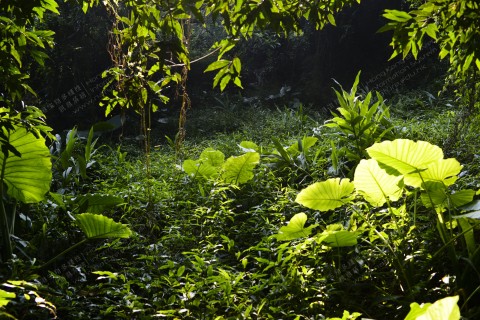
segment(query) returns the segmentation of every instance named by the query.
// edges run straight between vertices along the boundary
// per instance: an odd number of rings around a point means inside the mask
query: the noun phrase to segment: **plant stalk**
[[[12,249],[11,240],[11,235],[7,215],[5,208],[4,199],[4,176],[6,164],[8,153],[4,155],[1,171],[0,182],[0,231],[2,234],[2,246],[1,255],[4,263],[5,262],[12,258],[13,253]]]
[[[47,267],[57,260],[59,258],[76,248],[82,245],[88,241],[90,239],[86,238],[84,239],[72,246],[66,249],[47,262],[41,266],[40,265],[39,269],[43,269]]]

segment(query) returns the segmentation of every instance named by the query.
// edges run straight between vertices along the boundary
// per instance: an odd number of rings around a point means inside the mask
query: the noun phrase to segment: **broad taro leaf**
[[[318,240],[323,244],[330,247],[338,247],[353,246],[357,244],[357,233],[345,230],[331,231],[327,230],[317,236]]]
[[[46,194],[49,190],[52,177],[51,169],[52,165],[49,150],[45,144],[45,139],[41,137],[36,137],[24,128],[16,127],[15,130],[5,134],[8,138],[8,142],[21,154],[21,158],[9,152],[7,158],[3,152],[0,152],[0,165],[4,166],[3,177],[3,182],[7,187],[7,194],[11,197],[16,199],[24,203],[33,203],[38,202],[44,199]]]
[[[258,163],[259,163],[260,157],[259,153],[253,152],[249,152],[240,156],[234,157],[233,156],[227,159],[223,166],[223,170],[222,177],[225,182],[235,184],[239,184],[246,183],[254,177],[253,170]]]
[[[404,181],[407,186],[420,187],[422,183],[419,173],[428,169],[429,165],[443,159],[443,151],[439,147],[424,141],[420,141],[416,142],[408,139],[398,139],[393,141],[385,141],[380,143],[376,143],[372,146],[366,149],[369,155],[379,163],[382,168],[386,169],[387,173],[395,175],[404,175]]]
[[[85,234],[88,239],[95,239],[118,238],[129,238],[133,232],[126,225],[116,222],[112,219],[102,215],[89,213],[83,213],[76,215],[75,214],[76,222]]]
[[[331,178],[326,181],[315,183],[300,191],[296,198],[296,202],[302,205],[315,210],[326,211],[335,209],[346,203],[350,202],[353,198],[354,184],[348,179]]]
[[[457,304],[460,296],[454,296],[452,297],[448,297],[438,300],[432,304],[428,303],[420,305],[415,302],[410,305],[410,311],[405,318],[405,320],[414,320],[418,319],[425,320],[434,320],[438,319],[453,320],[459,320],[461,316],[460,313],[460,309]]]
[[[224,154],[220,151],[216,150],[212,148],[206,148],[201,154],[199,158],[199,160],[202,164],[206,164],[205,163],[214,167],[220,167],[224,164],[225,158]]]
[[[393,201],[398,200],[402,193],[403,189],[401,186],[402,178],[401,176],[395,176],[387,174],[385,170],[381,169],[377,162],[373,159],[361,160],[355,171],[354,180],[354,184],[357,191],[359,193],[373,206],[380,207],[389,199]]]
[[[188,159],[184,161],[183,166],[182,166],[184,171],[189,175],[196,178],[197,177],[202,177],[207,179],[213,177],[218,174],[218,168],[215,167],[211,165],[206,162],[202,162],[201,160],[194,160]]]
[[[275,237],[276,239],[281,241],[284,240],[293,240],[305,237],[308,237],[311,233],[313,228],[317,227],[317,224],[304,228],[307,219],[307,215],[304,213],[298,213],[292,217],[287,225],[280,228],[279,233]]]
[[[85,195],[81,195],[77,197],[77,202],[80,212],[88,212],[90,213],[99,214],[106,210],[125,202],[122,198],[116,196],[103,194],[87,194]]]

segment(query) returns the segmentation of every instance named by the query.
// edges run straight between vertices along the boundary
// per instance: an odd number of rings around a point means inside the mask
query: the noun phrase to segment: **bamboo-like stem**
[[[8,154],[6,156],[4,153],[3,161],[1,169],[0,182],[0,231],[2,234],[2,248],[1,255],[4,262],[5,262],[11,258],[13,253],[12,249],[10,231],[7,215],[3,198],[4,194],[4,182],[3,184],[4,179],[6,163]]]
[[[61,253],[57,255],[41,266],[40,267],[39,269],[43,269],[47,267],[57,260],[57,259],[61,257],[67,253],[80,246],[87,242],[90,239],[86,238],[72,246],[61,252]]]

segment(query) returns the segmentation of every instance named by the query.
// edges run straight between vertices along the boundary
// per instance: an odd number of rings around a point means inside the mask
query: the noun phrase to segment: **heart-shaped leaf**
[[[246,183],[254,177],[253,170],[260,160],[260,155],[256,152],[249,152],[239,156],[235,157],[231,157],[227,159],[223,166],[223,170],[222,179],[226,182],[234,184],[239,184]]]
[[[4,183],[7,187],[7,194],[11,197],[16,199],[24,203],[35,203],[44,199],[46,194],[49,190],[52,177],[51,168],[51,159],[49,150],[45,144],[45,139],[41,137],[36,137],[24,128],[15,127],[14,131],[7,132],[3,128],[5,134],[8,138],[8,142],[21,154],[21,158],[11,153],[6,158],[4,153],[0,151],[0,166],[3,170],[2,174]]]
[[[112,219],[108,217],[102,215],[89,213],[83,213],[75,216],[76,222],[85,234],[88,239],[94,239],[117,238],[129,238],[133,232],[126,225],[116,222]]]
[[[201,154],[199,158],[200,162],[205,164],[205,163],[214,167],[218,167],[222,166],[225,160],[225,158],[224,154],[220,151],[216,150],[212,148],[206,148]]]
[[[361,160],[355,171],[354,180],[354,184],[357,191],[360,194],[373,206],[380,207],[389,199],[393,201],[398,200],[402,193],[403,189],[400,185],[402,180],[402,176],[395,176],[387,174],[385,170],[381,169],[376,160],[372,159],[367,160]]]
[[[427,170],[422,172],[422,178],[426,181],[434,181],[443,183],[445,186],[449,186],[453,184],[457,180],[457,176],[460,172],[462,168],[460,164],[457,160],[453,158],[447,159],[441,159],[436,161],[429,164]]]
[[[202,177],[207,179],[210,178],[215,177],[219,172],[218,168],[215,167],[206,162],[205,163],[200,160],[194,160],[189,159],[185,160],[182,167],[185,172],[192,177],[196,178],[198,177]]]
[[[296,202],[307,207],[315,210],[326,211],[335,209],[346,203],[350,202],[353,198],[354,184],[348,179],[333,178],[326,181],[315,183],[300,191],[296,198]]]
[[[357,244],[357,235],[355,232],[347,231],[348,230],[329,231],[327,230],[317,236],[318,241],[327,246],[332,247],[338,247],[353,246]]]
[[[427,170],[429,165],[443,159],[443,151],[439,147],[424,141],[415,142],[407,139],[398,139],[393,141],[385,141],[380,143],[376,143],[372,146],[366,149],[371,158],[375,159],[379,163],[382,168],[386,169],[387,173],[393,175],[404,175],[405,184],[414,187],[420,187],[423,181],[418,174]]]
[[[298,213],[292,217],[287,225],[280,228],[279,233],[275,237],[279,240],[294,240],[299,238],[308,237],[311,233],[313,228],[317,226],[316,224],[305,228],[304,226],[308,216],[304,213]]]

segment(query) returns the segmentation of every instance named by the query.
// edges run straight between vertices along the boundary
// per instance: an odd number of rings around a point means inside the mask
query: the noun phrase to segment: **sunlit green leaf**
[[[315,183],[300,191],[296,198],[296,202],[309,208],[322,211],[332,210],[341,206],[349,202],[353,199],[354,184],[348,179],[333,178],[326,181]]]
[[[260,147],[255,143],[251,141],[242,141],[239,145],[241,149],[245,152],[258,152],[260,151]]]
[[[12,292],[8,292],[1,289],[0,290],[0,307],[3,307],[7,305],[10,301],[16,297],[16,294]]]
[[[224,154],[220,151],[216,150],[212,148],[206,148],[201,154],[199,158],[200,159],[202,163],[206,163],[214,167],[219,167],[224,164],[225,158]]]
[[[426,181],[434,181],[443,183],[445,186],[449,186],[453,184],[457,180],[457,176],[460,172],[462,168],[461,164],[455,159],[451,158],[449,159],[441,159],[436,161],[429,164],[427,170],[421,172],[422,178]]]
[[[203,162],[199,160],[194,160],[189,159],[185,160],[182,167],[185,172],[189,175],[193,177],[197,177],[210,178],[216,176],[219,172],[218,168],[213,166],[207,162]]]
[[[405,320],[436,320],[440,319],[447,320],[460,320],[460,309],[457,304],[460,296],[454,296],[452,297],[448,297],[438,300],[432,304],[428,303],[420,305],[417,303],[412,303],[410,306],[410,311],[406,316]]]
[[[226,60],[219,60],[210,64],[204,72],[207,72],[215,70],[220,69],[230,64],[230,61]]]
[[[443,159],[443,151],[439,147],[424,141],[415,142],[411,140],[403,139],[399,139],[392,141],[385,141],[380,143],[376,143],[367,149],[368,154],[380,164],[380,166],[386,170],[388,174],[395,175],[404,175],[405,184],[415,187],[420,187],[423,181],[419,174],[428,169],[429,165]]]
[[[234,68],[238,75],[239,74],[241,73],[241,62],[239,58],[235,57],[233,60],[233,64]]]
[[[361,160],[355,171],[354,178],[354,184],[357,191],[359,193],[372,205],[378,207],[383,205],[387,200],[397,201],[402,194],[403,188],[399,185],[402,181],[402,177],[387,174],[387,172],[379,167],[378,163],[373,158],[368,160]]]
[[[357,244],[357,240],[358,236],[357,233],[345,230],[327,230],[316,236],[318,242],[319,242],[330,247],[338,247],[353,246]]]
[[[4,152],[0,152],[0,164],[4,165],[3,170],[3,181],[7,187],[7,194],[11,197],[25,203],[33,203],[38,202],[44,199],[46,194],[49,190],[52,177],[51,168],[52,167],[49,149],[45,146],[45,139],[41,137],[38,138],[24,128],[20,128],[16,127],[13,131],[9,132],[4,131],[9,143],[21,154],[21,158],[11,153],[5,158]]]
[[[243,155],[235,157],[231,157],[224,162],[223,168],[222,179],[226,182],[236,184],[242,184],[247,182],[254,177],[253,170],[258,163],[260,159],[260,155],[256,152],[248,152]]]
[[[108,217],[101,215],[89,213],[84,213],[75,215],[76,222],[85,234],[88,239],[113,238],[129,238],[133,232],[128,228],[128,226],[114,221],[114,220]]]
[[[410,20],[412,17],[411,15],[403,11],[395,10],[389,10],[387,9],[383,15],[385,18],[396,21],[403,22]]]
[[[284,241],[285,240],[293,240],[305,237],[307,237],[311,234],[313,227],[314,229],[317,225],[315,224],[305,228],[305,224],[308,216],[304,213],[298,213],[292,217],[287,225],[280,228],[279,233],[274,237],[278,240]]]

